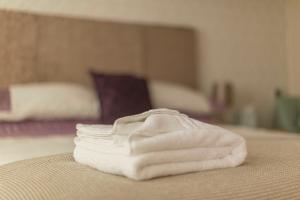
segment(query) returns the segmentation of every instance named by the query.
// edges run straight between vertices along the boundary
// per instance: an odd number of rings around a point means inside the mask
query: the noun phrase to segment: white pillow
[[[149,82],[149,89],[152,103],[154,108],[170,108],[188,112],[195,113],[206,114],[211,112],[210,104],[206,97],[202,94],[197,91],[187,87],[180,85],[161,81],[151,80]]]
[[[9,88],[11,100],[11,111],[0,112],[0,121],[18,121],[26,119],[62,119],[95,118],[99,117],[100,110],[99,109],[99,101],[94,91],[77,84],[57,83],[35,83],[33,84],[27,84],[13,85]]]

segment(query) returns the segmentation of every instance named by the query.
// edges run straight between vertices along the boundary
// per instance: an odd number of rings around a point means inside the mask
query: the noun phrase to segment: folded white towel
[[[236,166],[240,164],[244,161],[247,154],[245,140],[240,136],[219,127],[200,122],[190,118],[173,110],[161,109],[153,110],[137,115],[130,116],[118,119],[113,126],[95,125],[77,125],[78,132],[75,141],[76,147],[74,151],[74,157],[76,161],[93,167],[102,171],[126,176],[138,180],[143,180],[160,176],[172,175],[203,170]]]

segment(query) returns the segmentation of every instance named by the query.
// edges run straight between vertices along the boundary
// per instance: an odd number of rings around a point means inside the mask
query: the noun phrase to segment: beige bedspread
[[[275,200],[282,199],[300,199],[300,137],[292,135],[272,134],[245,134],[248,144],[249,154],[245,164],[236,168],[221,169],[155,179],[148,181],[137,182],[126,178],[103,173],[77,163],[73,159],[71,154],[67,154],[51,156],[22,161],[6,165],[0,167],[0,200],[23,199],[37,200],[48,199],[62,199],[66,200],[85,199],[109,200],[113,199],[130,200],[145,200],[149,199],[154,200],[161,200],[176,199],[180,200],[203,199],[271,199]]]

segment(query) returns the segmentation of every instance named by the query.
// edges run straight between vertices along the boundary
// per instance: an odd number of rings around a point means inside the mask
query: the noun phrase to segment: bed
[[[74,131],[70,130],[52,134],[42,134],[38,132],[32,135],[24,131],[19,136],[0,137],[0,199],[6,200],[23,199],[201,199],[300,199],[300,139],[299,135],[258,129],[249,129],[238,127],[226,127],[246,137],[249,154],[245,163],[241,166],[234,168],[208,171],[155,179],[148,181],[137,182],[118,176],[103,173],[75,162],[72,157]],[[90,87],[91,83],[87,71],[91,69],[107,73],[129,73],[137,76],[179,83],[194,88],[198,87],[196,76],[197,70],[195,36],[193,29],[184,27],[160,26],[122,23],[21,13],[9,11],[0,11],[0,45],[8,48],[0,48],[0,81],[1,87],[7,87],[11,84],[20,83],[55,81],[61,81],[78,83]]]
[[[239,167],[195,173],[155,179],[148,181],[137,182],[123,177],[103,173],[88,167],[79,164],[74,161],[71,153],[48,156],[22,161],[12,163],[0,167],[0,199],[8,200],[15,199],[123,199],[215,199],[299,199],[300,189],[300,137],[296,135],[276,132],[272,133],[265,130],[253,130],[233,127],[232,130],[245,136],[247,140],[249,154],[245,164]]]

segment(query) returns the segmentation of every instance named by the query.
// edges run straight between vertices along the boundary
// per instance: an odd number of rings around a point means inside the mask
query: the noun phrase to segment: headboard
[[[184,84],[192,87],[196,87],[196,49],[195,34],[193,29],[181,27],[174,27],[130,24],[93,20],[32,14],[9,11],[0,11],[0,87],[4,87],[14,83],[18,83],[42,81],[64,81],[75,82],[85,84],[90,84],[90,80],[88,74],[89,69],[93,69],[96,71],[108,73],[126,73],[153,79],[165,80]]]

